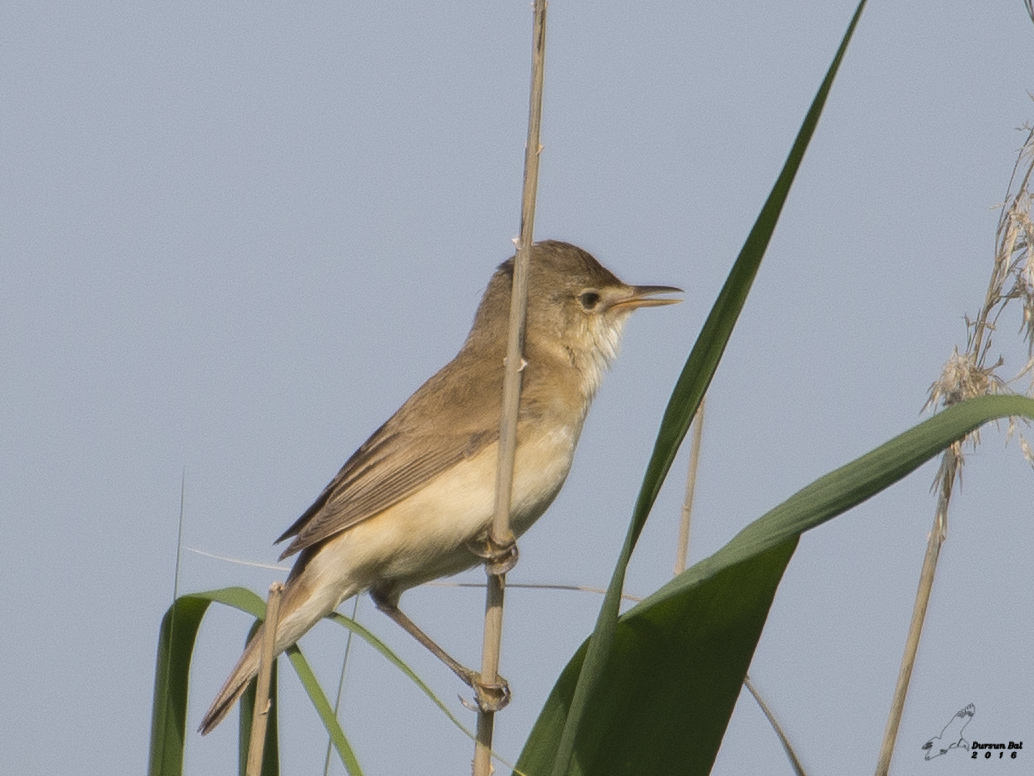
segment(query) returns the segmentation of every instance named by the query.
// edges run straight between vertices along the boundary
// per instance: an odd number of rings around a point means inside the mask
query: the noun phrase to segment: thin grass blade
[[[427,696],[447,717],[451,722],[471,740],[475,739],[475,734],[463,724],[420,677],[382,641],[370,631],[354,620],[335,612],[327,616],[327,618],[348,629],[363,639],[395,666],[423,691]]]
[[[345,768],[351,776],[362,776],[362,770],[356,757],[334,714],[333,709],[330,703],[297,645],[291,645],[286,652],[296,672],[319,715]]]

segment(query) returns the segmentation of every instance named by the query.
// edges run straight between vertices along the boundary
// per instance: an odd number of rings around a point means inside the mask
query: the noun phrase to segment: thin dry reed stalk
[[[532,243],[540,150],[540,134],[544,69],[546,18],[546,0],[536,0],[534,10],[532,68],[520,227],[513,277],[506,367],[504,383],[494,519],[489,539],[495,547],[503,548],[513,544],[513,536],[509,525],[511,495],[516,444],[516,432],[520,395],[527,296],[528,271]],[[505,582],[505,572],[486,563],[487,583],[484,634],[480,680],[487,685],[497,684],[501,640]],[[492,773],[491,758],[494,712],[479,707],[473,770],[474,776],[488,776]]]
[[[270,682],[274,658],[275,637],[279,616],[280,601],[283,590],[282,582],[273,582],[269,588],[264,625],[264,636],[261,649],[255,701],[246,770],[247,776],[260,776],[261,772],[270,703]]]
[[[967,347],[962,355],[956,348],[942,369],[942,374],[932,385],[924,409],[946,407],[971,397],[1014,392],[1008,385],[1025,376],[1030,380],[1026,393],[1034,396],[1034,228],[1031,181],[1034,170],[1034,130],[1029,130],[1013,171],[997,230],[993,268],[984,302],[975,320],[966,319]],[[975,432],[945,450],[934,484],[938,497],[934,523],[929,535],[911,622],[875,773],[884,776],[888,773],[932,588],[941,547],[947,538],[949,505],[956,482],[960,483],[964,461],[963,444],[967,440],[975,449],[980,435]],[[1018,300],[1022,310],[1021,331],[1027,346],[1026,364],[1012,380],[1006,381],[996,373],[1005,363],[1001,354],[992,359],[992,340],[1002,313],[1012,300]],[[1020,434],[1019,443],[1023,453],[1034,466],[1034,456],[1027,440]],[[1009,420],[1008,436],[1016,431],[1016,419]]]
[[[692,421],[693,427],[685,493],[681,516],[676,560],[674,570],[675,576],[683,572],[686,566],[691,529],[691,518],[698,472],[706,398],[706,395],[701,401]]]
[[[346,672],[353,642],[353,631],[349,630],[347,634],[338,686],[333,709],[334,717],[338,716],[343,695]],[[329,734],[325,753],[324,776],[329,776],[333,749],[333,739]],[[358,622],[358,609],[360,596],[354,596],[350,619]]]
[[[747,675],[744,681],[744,685],[757,703],[776,733],[782,745],[796,776],[806,776],[804,769],[789,740],[775,716]]]

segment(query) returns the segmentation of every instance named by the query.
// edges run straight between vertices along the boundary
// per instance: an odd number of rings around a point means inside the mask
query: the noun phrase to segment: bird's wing
[[[395,415],[375,432],[349,459],[312,505],[276,542],[295,537],[280,557],[285,558],[380,513],[422,488],[434,478],[461,461],[472,457],[498,439],[501,380],[484,380],[462,368],[461,375],[472,379],[456,379],[456,370],[448,380],[440,373],[425,383]],[[485,391],[493,400],[484,401]]]
[[[412,437],[377,433],[354,454],[308,510],[277,541],[295,537],[282,555],[282,559],[350,527],[387,509],[418,490],[435,477],[462,460],[471,457],[497,438],[497,432]]]
[[[974,706],[972,704],[960,710],[945,727],[941,734],[941,738],[946,738],[952,740],[956,740],[960,739],[963,730],[971,720],[975,710]]]

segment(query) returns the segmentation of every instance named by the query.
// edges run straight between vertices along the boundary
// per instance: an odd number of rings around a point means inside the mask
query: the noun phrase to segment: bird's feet
[[[514,568],[518,561],[519,555],[515,537],[511,531],[503,543],[495,541],[490,532],[467,542],[467,547],[470,552],[485,561],[486,571],[489,575],[500,576],[505,574]]]
[[[480,673],[466,668],[464,673],[460,678],[474,690],[476,707],[461,698],[461,702],[467,707],[484,712],[494,713],[500,711],[510,703],[511,693],[507,680],[498,675],[495,683],[486,683],[481,680]]]

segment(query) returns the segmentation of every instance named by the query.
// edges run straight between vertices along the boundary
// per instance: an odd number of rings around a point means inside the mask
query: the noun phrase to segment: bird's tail
[[[199,732],[203,735],[207,734],[223,720],[246,689],[251,680],[258,672],[262,640],[265,627],[263,624],[249,641],[239,661],[206,713],[199,727]]]
[[[358,592],[358,588],[343,581],[340,585],[320,584],[319,564],[302,559],[292,572],[284,589],[274,647],[274,658],[293,644],[317,622],[332,611],[343,600]],[[250,640],[237,664],[203,718],[198,730],[202,735],[207,734],[224,719],[258,672],[263,635],[266,625],[261,625]]]

